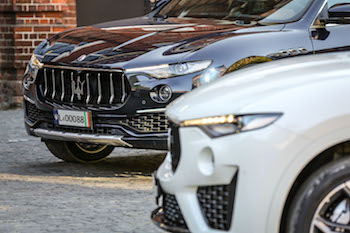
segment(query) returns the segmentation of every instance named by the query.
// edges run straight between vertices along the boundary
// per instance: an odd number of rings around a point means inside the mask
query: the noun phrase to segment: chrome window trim
[[[312,21],[309,27],[309,29],[312,29],[312,27],[315,23],[317,18],[318,18],[322,11],[325,7],[328,2],[328,0],[324,0],[324,1],[318,12]]]

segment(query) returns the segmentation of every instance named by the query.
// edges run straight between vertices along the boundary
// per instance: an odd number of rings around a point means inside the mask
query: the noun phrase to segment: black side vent
[[[174,195],[166,194],[164,192],[163,198],[163,202],[164,220],[164,224],[173,227],[183,228],[187,229],[187,226],[183,217],[180,209],[176,199]]]
[[[179,164],[181,155],[181,149],[179,131],[179,126],[178,126],[173,123],[171,123],[171,132],[169,140],[170,140],[170,149],[172,161],[172,170],[175,172]]]
[[[40,110],[33,104],[27,101],[25,101],[25,107],[27,118],[31,123],[35,123],[39,121],[49,121],[49,122],[53,121],[53,114],[49,112],[45,112]]]
[[[198,200],[204,216],[209,226],[214,229],[227,231],[231,228],[232,215],[234,207],[235,192],[236,188],[237,178],[237,174],[229,185],[209,186],[203,186],[198,188],[197,194]]]

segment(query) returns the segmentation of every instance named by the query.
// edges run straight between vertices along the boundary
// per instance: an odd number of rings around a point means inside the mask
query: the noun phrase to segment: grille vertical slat
[[[61,95],[61,101],[64,101],[65,91],[64,76],[64,71],[61,71],[61,86],[62,84],[61,90],[62,94]]]
[[[72,87],[71,98],[71,103],[73,103],[74,99],[74,87],[72,84],[71,89]],[[74,80],[74,74],[75,73],[71,72],[71,81],[73,84]]]
[[[115,95],[114,97],[114,86],[113,79],[113,75],[111,72],[110,77],[110,88],[111,96],[109,102],[111,104],[113,103]]]
[[[113,108],[125,102],[129,92],[130,92],[130,88],[122,72],[111,72],[100,70],[96,71],[88,69],[86,70],[70,69],[45,67],[41,72],[41,75],[38,76],[38,86],[42,97],[51,103],[69,105],[73,105],[82,108],[97,108],[101,107],[106,108]]]
[[[90,86],[89,73],[87,73],[86,76],[87,87],[87,91],[86,104],[89,104],[91,96],[90,98]]]
[[[52,99],[55,99],[56,91],[56,86],[55,73],[53,69],[52,71],[52,91],[53,89],[52,94]]]
[[[101,75],[102,74],[98,73],[98,95],[97,104],[100,104],[102,100],[102,94],[101,79]]]
[[[44,96],[47,96],[48,88],[48,83],[47,74],[47,70],[45,67],[44,72],[44,81],[45,83]]]
[[[124,102],[126,97],[126,90],[125,81],[125,77],[126,76],[122,75],[122,96],[121,101]]]

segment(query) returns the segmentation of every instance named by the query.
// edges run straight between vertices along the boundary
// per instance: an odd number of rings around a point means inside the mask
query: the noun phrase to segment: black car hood
[[[211,44],[230,37],[238,36],[244,34],[259,33],[263,33],[267,31],[278,31],[282,29],[283,25],[268,26],[248,25],[241,25],[234,21],[205,19],[187,19],[171,18],[164,20],[157,20],[146,17],[142,17],[117,21],[86,27],[78,28],[60,33],[54,36],[37,48],[36,53],[41,57],[43,62],[47,63],[63,65],[92,66],[122,68],[135,66],[132,61],[138,58],[144,62],[144,65],[151,65],[150,60],[152,60],[154,64],[168,62],[177,62],[183,58],[187,53],[199,50]],[[164,57],[169,58],[164,62]]]

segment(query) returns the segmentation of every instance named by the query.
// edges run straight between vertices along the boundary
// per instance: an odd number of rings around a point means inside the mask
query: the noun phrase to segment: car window
[[[350,0],[328,0],[328,6],[329,8],[337,4],[341,4],[345,3],[350,4]]]
[[[288,3],[284,5],[279,9],[275,11],[270,15],[261,21],[264,22],[277,22],[285,20],[286,18],[288,19],[292,18],[296,15],[300,14],[305,8],[305,0],[292,0],[294,1],[289,1]]]
[[[170,17],[178,17],[182,18],[186,17],[199,18],[210,18],[230,20],[240,20],[245,22],[258,21],[261,23],[285,23],[295,21],[299,19],[309,7],[313,0],[171,0],[159,13],[159,14]]]

